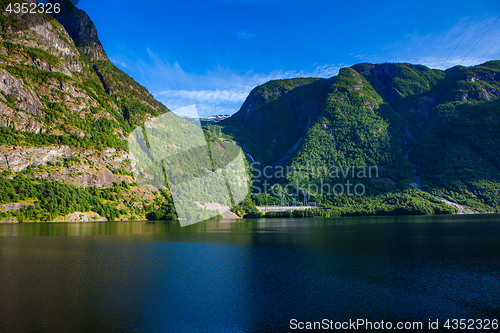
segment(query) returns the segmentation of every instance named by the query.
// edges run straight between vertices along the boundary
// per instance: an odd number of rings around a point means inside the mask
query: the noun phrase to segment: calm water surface
[[[290,319],[302,321],[319,321],[326,318],[338,321],[361,318],[377,321],[424,321],[451,318],[500,318],[500,215],[495,215],[321,219],[275,219],[243,220],[233,223],[207,222],[181,228],[177,222],[121,222],[0,225],[0,332],[288,332]]]

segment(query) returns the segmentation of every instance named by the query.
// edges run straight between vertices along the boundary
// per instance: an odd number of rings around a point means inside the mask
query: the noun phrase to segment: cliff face
[[[52,1],[52,3],[61,3],[61,13],[53,15],[57,20],[62,25],[73,40],[75,44],[85,55],[87,59],[91,62],[98,60],[108,60],[107,56],[97,34],[97,30],[87,13],[75,7],[69,1]]]
[[[115,140],[122,139],[124,132],[129,132],[142,121],[169,110],[152,97],[149,92],[113,65],[108,59],[98,38],[96,28],[86,13],[76,8],[72,8],[57,17],[61,24],[53,18],[45,15],[31,14],[22,16],[5,12],[0,16],[2,28],[2,42],[0,46],[0,110],[0,123],[15,130],[70,136],[75,134],[81,137],[92,136],[91,124],[99,119],[114,130],[109,135]],[[110,143],[100,142],[104,147]],[[72,116],[63,113],[68,110]],[[3,0],[1,4],[5,5],[7,1]]]
[[[122,200],[102,199],[102,205],[109,205],[111,211],[121,210],[120,214],[111,214],[113,218],[144,217],[146,211],[144,207],[158,205],[164,200],[155,189],[136,187],[130,169],[125,139],[130,132],[143,121],[168,111],[166,107],[154,99],[150,93],[110,62],[97,35],[97,30],[87,14],[66,2],[56,1],[62,4],[63,11],[55,18],[47,15],[31,14],[22,15],[2,11],[0,18],[1,35],[0,50],[0,169],[2,186],[17,186],[19,177],[26,179],[40,179],[86,189],[98,188],[111,190],[91,193],[96,198],[112,190],[116,197],[127,198],[133,191],[145,192],[132,204],[124,204]],[[12,204],[22,210],[26,203],[11,202],[19,196],[0,197],[0,204]],[[2,10],[11,1],[0,0]],[[46,213],[45,218],[59,218],[52,213]],[[131,184],[118,189],[116,184]],[[10,221],[17,219],[9,216]]]
[[[133,178],[129,175],[114,174],[113,170],[127,169],[128,165],[128,154],[112,148],[107,149],[101,152],[77,149],[72,147],[64,146],[26,147],[8,147],[4,146],[0,148],[0,168],[10,170],[15,173],[24,172],[30,169],[29,175],[35,178],[42,178],[74,185],[81,187],[111,187],[114,183],[133,182]],[[38,170],[41,166],[43,170]]]

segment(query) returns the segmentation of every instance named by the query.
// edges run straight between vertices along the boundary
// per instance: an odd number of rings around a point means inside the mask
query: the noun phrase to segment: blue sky
[[[195,103],[200,115],[231,114],[238,111],[251,89],[272,79],[300,77],[330,77],[337,74],[340,68],[363,62],[379,63],[388,62],[405,62],[423,64],[432,68],[445,69],[459,64],[468,66],[500,58],[500,0],[367,1],[229,0],[179,1],[81,0],[77,6],[86,11],[96,25],[99,37],[111,61],[145,87],[159,100],[172,110]]]

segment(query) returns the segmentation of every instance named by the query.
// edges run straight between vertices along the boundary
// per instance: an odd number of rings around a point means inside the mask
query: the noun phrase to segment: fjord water
[[[290,320],[319,321],[326,318],[338,321],[361,318],[377,321],[423,321],[452,318],[500,318],[500,215],[495,215],[384,217],[323,219],[274,219],[242,220],[232,223],[209,221],[181,228],[177,222],[134,222],[7,224],[0,225],[0,332],[280,332],[289,330]]]

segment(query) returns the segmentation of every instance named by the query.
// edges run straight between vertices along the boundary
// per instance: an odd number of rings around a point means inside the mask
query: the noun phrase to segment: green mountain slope
[[[354,213],[433,213],[449,211],[440,201],[422,190],[481,211],[499,211],[500,171],[498,162],[500,137],[499,116],[500,77],[498,73],[499,61],[493,61],[469,68],[457,66],[446,71],[432,70],[424,66],[405,64],[361,64],[339,70],[339,75],[330,79],[295,79],[269,82],[253,90],[238,113],[221,123],[226,133],[231,134],[258,163],[272,167],[270,183],[293,184],[293,192],[312,195],[314,200],[343,214]],[[376,167],[377,174],[370,177],[351,173],[333,179],[317,169],[360,168]],[[329,189],[337,184],[345,185],[346,181],[362,185],[366,192],[362,196],[332,193]],[[284,177],[276,171],[283,165],[302,172],[289,173]],[[326,191],[315,191],[313,183]],[[260,193],[262,189],[255,185],[255,192]],[[262,177],[255,182],[263,182]]]
[[[136,126],[142,121],[167,111],[167,108],[157,101],[142,87],[112,64],[108,59],[97,37],[96,29],[87,14],[75,8],[59,18],[65,27],[47,15],[29,14],[21,16],[4,12],[1,18],[2,35],[0,72],[6,86],[2,89],[3,103],[1,121],[3,125],[12,129],[2,139],[4,143],[12,144],[19,141],[31,144],[61,143],[79,147],[92,148],[109,147],[124,148],[123,139]],[[29,19],[43,20],[33,27],[24,29],[15,28]],[[40,136],[24,135],[23,132],[44,134]],[[2,1],[3,6],[12,1]]]
[[[321,102],[325,97],[330,80],[318,79],[293,79],[272,81],[264,85],[256,87],[250,94],[238,113],[222,122],[228,132],[234,133],[240,142],[248,152],[266,163],[272,163],[281,158],[285,157],[287,151],[291,149],[302,137],[304,132],[319,115],[321,107]]]

